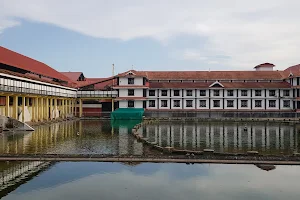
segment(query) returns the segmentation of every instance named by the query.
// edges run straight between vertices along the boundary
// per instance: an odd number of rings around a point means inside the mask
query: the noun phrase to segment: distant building
[[[116,84],[113,88],[118,91],[118,96],[115,100],[119,102],[119,107],[122,108],[132,107],[137,108],[144,108],[148,110],[182,110],[203,111],[207,110],[244,111],[292,111],[300,109],[299,97],[300,79],[300,65],[293,66],[281,71],[273,71],[274,64],[269,63],[265,63],[255,67],[254,71],[141,71],[131,70],[117,75],[117,80]]]

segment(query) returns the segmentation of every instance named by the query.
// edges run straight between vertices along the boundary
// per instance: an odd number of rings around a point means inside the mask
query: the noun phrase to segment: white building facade
[[[300,96],[298,87],[300,87],[300,75],[295,75],[291,73],[287,74],[288,69],[284,71],[273,71],[273,64],[266,63],[255,67],[255,71],[223,71],[207,72],[203,71],[189,72],[153,72],[137,71],[133,70],[117,75],[117,83],[114,88],[118,91],[118,98],[115,100],[119,102],[119,108],[143,108],[147,110],[168,110],[172,111],[179,110],[204,111],[219,110],[228,111],[295,111],[300,108],[300,104],[297,100]]]

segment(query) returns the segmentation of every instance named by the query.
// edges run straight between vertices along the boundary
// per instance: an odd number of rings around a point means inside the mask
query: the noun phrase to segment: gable
[[[217,81],[213,83],[208,87],[221,88],[223,88],[225,86],[221,84],[221,83]]]

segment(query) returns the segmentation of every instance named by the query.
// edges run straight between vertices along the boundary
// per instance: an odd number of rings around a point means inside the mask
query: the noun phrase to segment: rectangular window
[[[290,90],[283,90],[283,96],[290,96]]]
[[[200,96],[206,96],[206,90],[200,90]]]
[[[216,107],[220,107],[220,100],[213,100],[213,106]]]
[[[128,104],[129,109],[130,107],[134,107],[134,101],[130,100],[129,99]]]
[[[180,96],[180,91],[178,90],[174,90],[174,96]]]
[[[269,100],[269,107],[276,107],[276,100]]]
[[[227,96],[233,96],[234,91],[232,90],[228,90],[227,92]]]
[[[134,96],[134,89],[128,89],[128,96]]]
[[[255,107],[262,107],[262,100],[255,100]]]
[[[248,100],[241,100],[241,107],[248,107]]]
[[[149,100],[149,107],[155,107],[155,100]]]
[[[186,107],[193,107],[193,100],[186,100]]]
[[[128,85],[133,85],[134,83],[134,78],[128,78]]]
[[[161,96],[167,96],[168,91],[166,90],[162,90],[161,92]]]
[[[255,90],[255,96],[261,96],[261,90]]]
[[[214,96],[220,96],[220,90],[214,90]]]
[[[269,90],[269,96],[275,96],[275,90]]]
[[[227,100],[227,107],[233,107],[234,105],[234,101],[232,100]]]
[[[283,103],[283,107],[287,108],[290,107],[290,101],[288,100],[284,100]]]
[[[149,90],[149,96],[155,96],[155,90]]]
[[[247,95],[247,90],[241,90],[241,96],[247,96],[248,94]]]
[[[166,100],[161,100],[161,107],[169,107],[167,105],[168,101]]]
[[[180,100],[174,100],[173,102],[173,106],[176,107],[180,107]]]
[[[200,100],[200,107],[206,107],[206,100]]]
[[[193,91],[191,90],[187,90],[186,92],[186,96],[192,96],[193,95]]]

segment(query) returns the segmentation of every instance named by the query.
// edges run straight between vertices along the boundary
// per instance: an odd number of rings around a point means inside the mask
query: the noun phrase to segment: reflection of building
[[[170,146],[182,149],[200,149],[209,148],[214,149],[219,152],[238,152],[252,150],[257,150],[261,152],[291,153],[298,150],[299,141],[295,126],[285,124],[259,123],[247,123],[247,129],[245,129],[245,124],[237,123],[169,123],[164,123],[147,125],[143,130],[143,136],[148,138],[150,142],[155,142],[162,146]]]
[[[276,166],[272,165],[267,165],[259,164],[254,165],[261,169],[266,171],[270,171],[276,169]]]
[[[0,198],[1,198],[13,190],[15,190],[18,186],[31,179],[41,172],[42,171],[49,168],[52,164],[50,162],[32,161],[28,162],[24,161],[22,162],[0,162]]]

